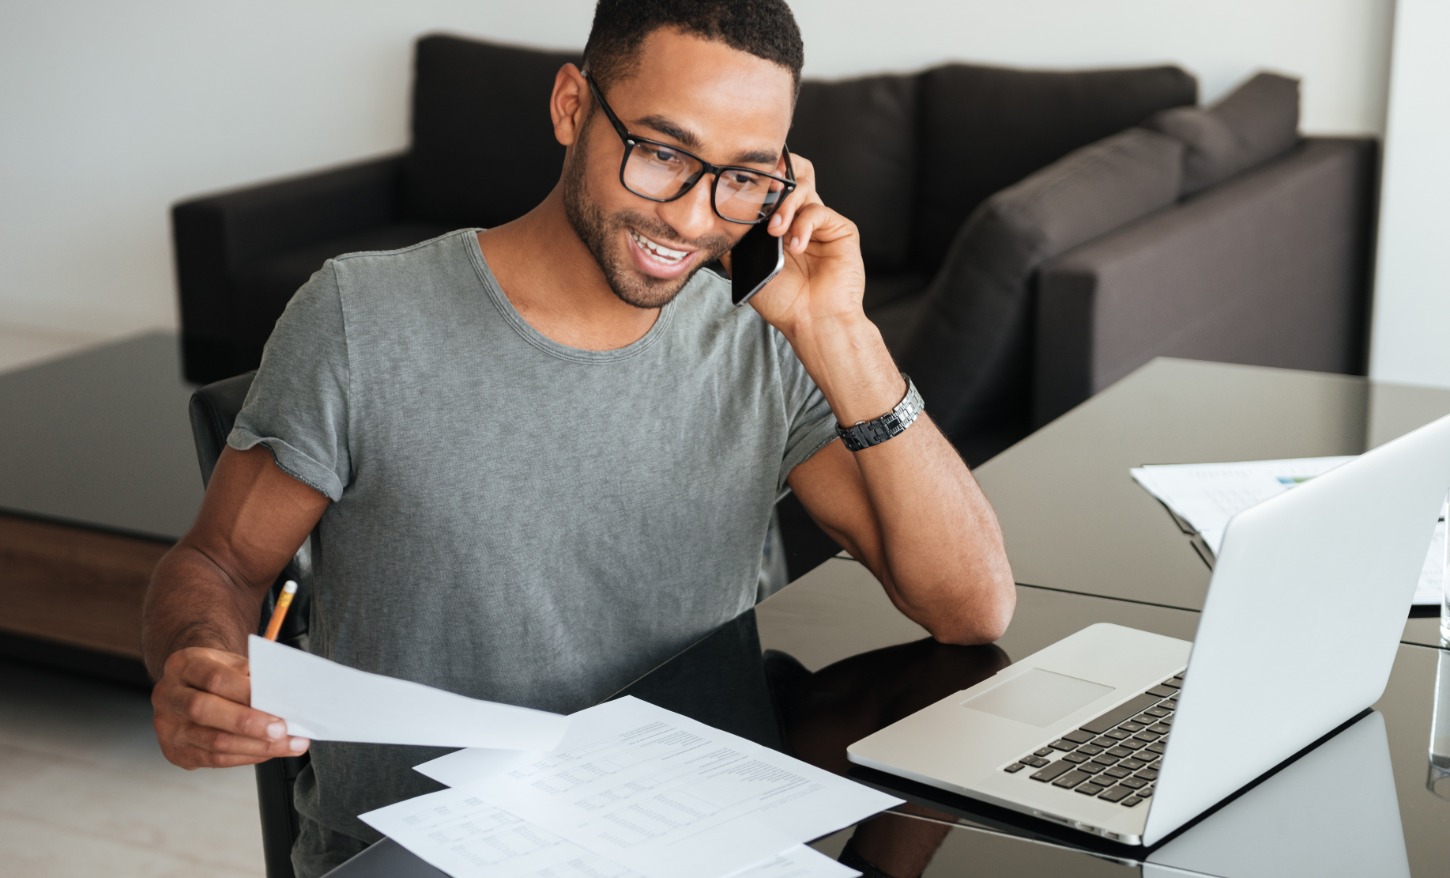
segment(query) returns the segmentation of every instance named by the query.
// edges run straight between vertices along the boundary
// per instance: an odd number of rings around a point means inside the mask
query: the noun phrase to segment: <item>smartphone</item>
[[[780,272],[784,263],[782,238],[770,235],[767,230],[768,222],[761,222],[752,226],[731,250],[731,270],[732,300],[735,306],[743,305]]]

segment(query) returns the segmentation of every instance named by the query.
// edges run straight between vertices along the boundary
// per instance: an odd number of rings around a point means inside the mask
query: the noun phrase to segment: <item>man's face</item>
[[[717,43],[669,30],[658,30],[645,39],[635,74],[602,87],[604,96],[631,134],[681,147],[716,165],[741,165],[776,174],[779,155],[789,127],[794,89],[791,74],[785,68]],[[563,173],[563,199],[569,221],[601,267],[612,290],[621,300],[640,308],[660,308],[674,298],[697,270],[721,257],[749,227],[721,219],[710,206],[714,175],[705,175],[678,200],[660,204],[633,194],[622,186],[619,173],[624,145],[601,109],[596,106],[572,148]]]

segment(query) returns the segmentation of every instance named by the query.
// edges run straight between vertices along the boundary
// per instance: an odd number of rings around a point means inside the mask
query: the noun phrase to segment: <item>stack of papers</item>
[[[1196,531],[1215,555],[1220,551],[1224,532],[1231,517],[1241,511],[1290,489],[1351,459],[1346,456],[1244,462],[1145,466],[1131,469],[1131,475],[1138,483]],[[1444,591],[1446,523],[1443,513],[1429,547],[1414,601],[1418,605],[1439,605]]]
[[[859,874],[803,845],[902,801],[756,744],[629,696],[573,714],[563,741],[553,751],[518,754],[465,750],[419,766],[417,770],[453,788],[363,814],[360,818],[434,866],[454,876],[660,878],[688,875],[704,878],[827,878]]]
[[[360,815],[361,819],[434,866],[458,878],[678,878],[833,878],[859,874],[803,844],[852,824],[902,801],[759,745],[628,696],[567,716],[476,700],[413,683],[348,668],[316,656],[253,636],[249,641],[253,707],[286,719],[291,734],[322,740],[471,747],[418,766],[419,771],[451,788]]]

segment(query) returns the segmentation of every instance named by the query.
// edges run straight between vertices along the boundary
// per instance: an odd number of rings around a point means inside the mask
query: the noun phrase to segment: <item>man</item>
[[[911,396],[861,305],[864,280],[857,229],[818,199],[810,161],[784,152],[802,60],[798,30],[782,0],[602,0],[580,69],[568,64],[557,73],[549,109],[565,158],[560,183],[535,210],[497,229],[461,231],[396,252],[331,259],[297,294],[278,326],[194,526],[157,568],[146,611],[146,656],[154,676],[155,729],[167,758],[186,767],[242,765],[307,749],[278,719],[250,709],[245,646],[266,588],[310,531],[319,528],[310,648],[343,663],[480,697],[566,712],[594,703],[751,604],[770,507],[787,484],[821,525],[879,577],[895,605],[943,642],[976,643],[998,638],[1013,611],[1014,591],[994,517],[958,456],[924,415],[900,434],[853,432],[871,445],[853,453],[837,437],[836,425],[875,421]],[[301,875],[321,873],[376,837],[355,815],[429,788],[408,767],[429,756],[416,749],[318,743],[296,792],[304,827],[293,858]],[[786,241],[786,269],[744,309],[730,306],[726,282],[702,268],[723,256],[755,220]],[[781,199],[791,168],[799,186]]]

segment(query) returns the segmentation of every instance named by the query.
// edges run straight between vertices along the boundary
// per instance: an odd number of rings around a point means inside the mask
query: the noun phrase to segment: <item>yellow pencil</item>
[[[276,640],[286,613],[298,588],[297,582],[289,579],[284,585],[268,624],[264,637],[271,642]]]

